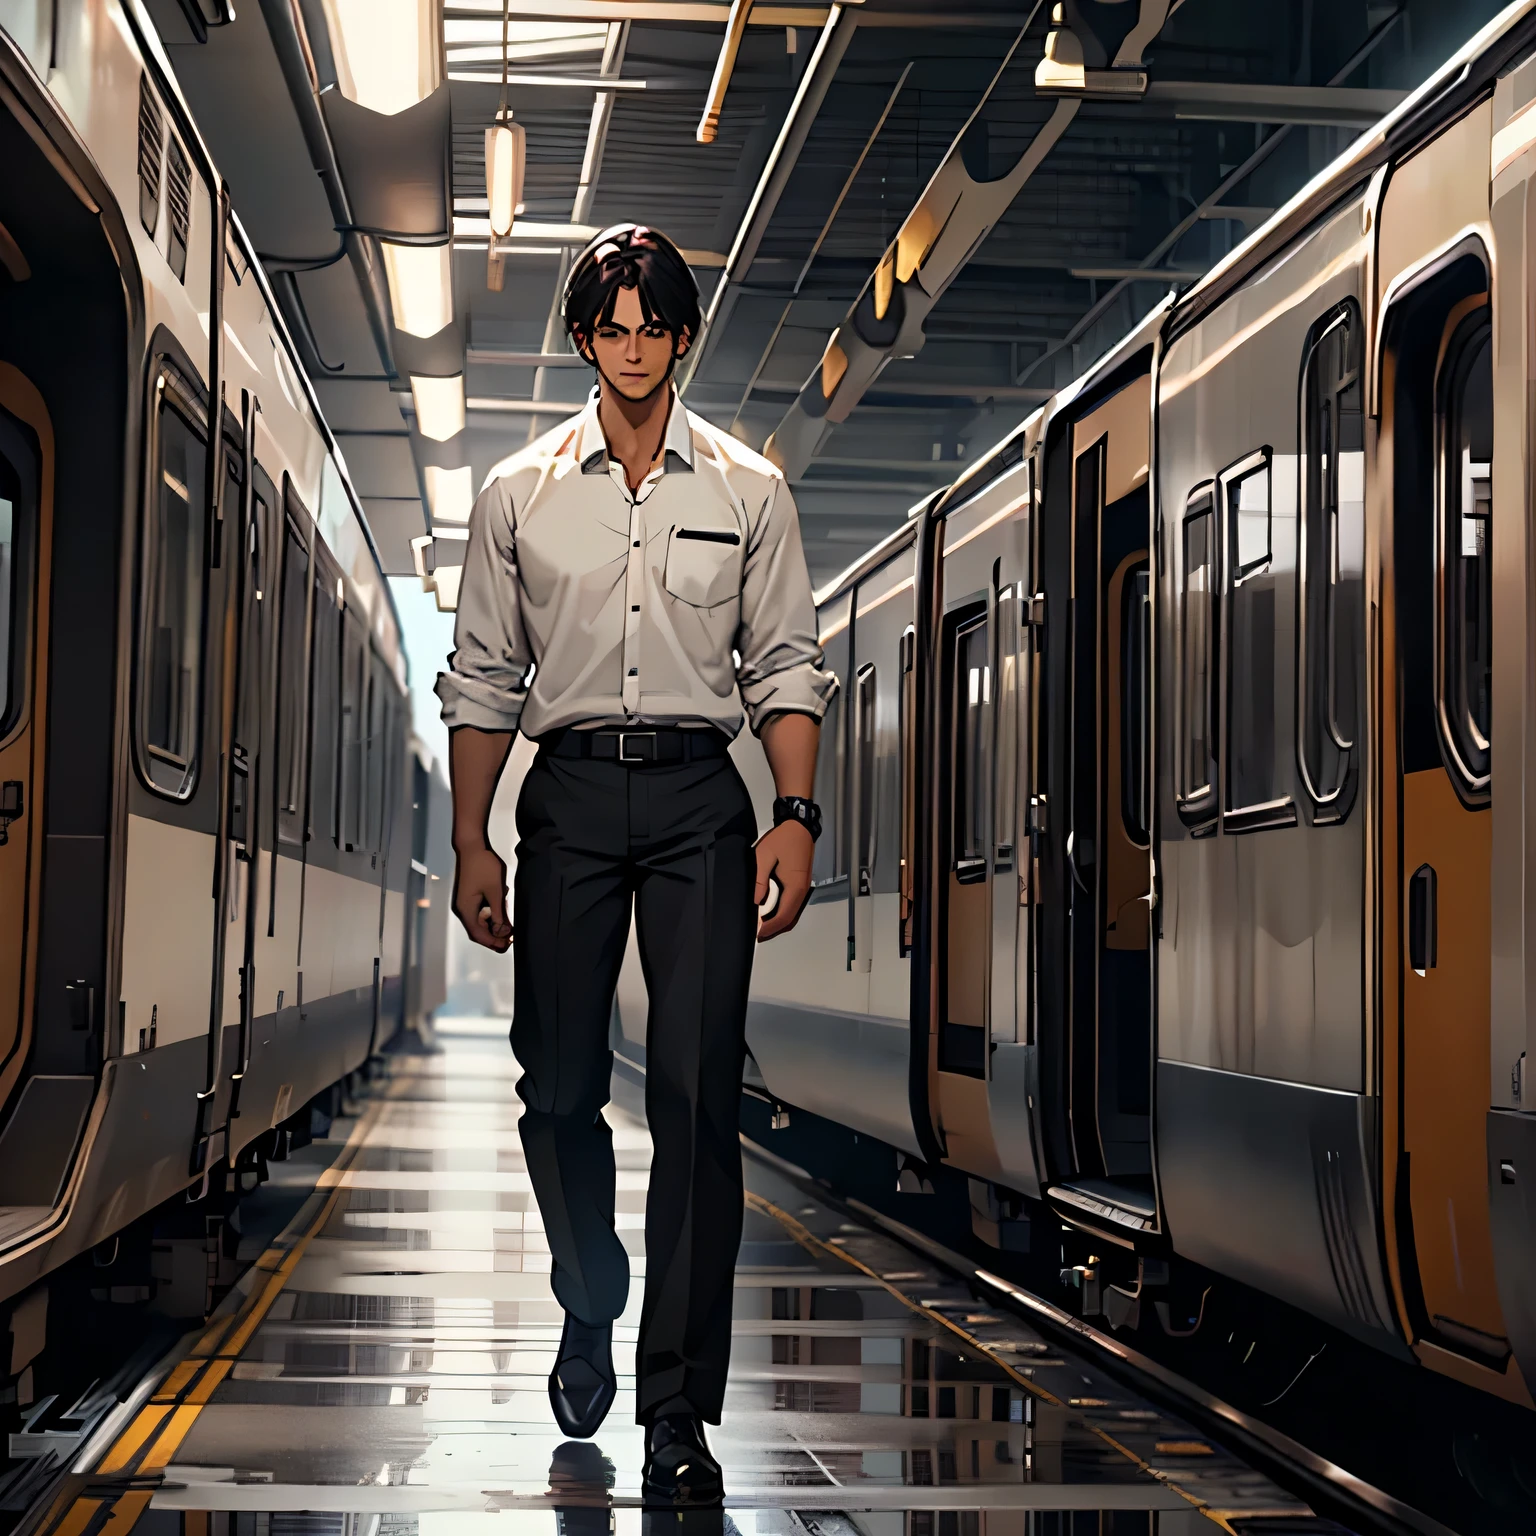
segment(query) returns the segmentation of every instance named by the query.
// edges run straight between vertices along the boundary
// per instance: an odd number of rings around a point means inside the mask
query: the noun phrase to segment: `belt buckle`
[[[655,750],[654,745],[657,735],[656,731],[618,732],[618,761],[625,763],[641,763],[655,760]],[[626,749],[628,741],[650,740],[653,744],[652,751],[649,755],[629,755]]]

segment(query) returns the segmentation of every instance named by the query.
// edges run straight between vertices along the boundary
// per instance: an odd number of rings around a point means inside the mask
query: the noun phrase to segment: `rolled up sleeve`
[[[435,689],[442,705],[442,719],[449,729],[463,726],[494,732],[516,732],[527,695],[527,679],[533,660],[522,623],[511,501],[503,480],[495,480],[482,491],[472,511],[455,628],[455,649],[448,672],[439,674]]]
[[[833,676],[822,669],[823,655],[817,640],[815,607],[800,535],[797,511],[785,481],[775,478],[755,527],[751,528],[743,575],[740,627],[737,638],[739,691],[754,735],[771,715],[783,712],[805,713],[819,719],[824,713],[836,684]]]

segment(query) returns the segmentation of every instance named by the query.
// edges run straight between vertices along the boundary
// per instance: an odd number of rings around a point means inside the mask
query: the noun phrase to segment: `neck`
[[[661,450],[672,397],[670,380],[641,401],[630,399],[601,380],[599,388],[598,418],[611,453],[625,465],[632,489],[637,486]]]

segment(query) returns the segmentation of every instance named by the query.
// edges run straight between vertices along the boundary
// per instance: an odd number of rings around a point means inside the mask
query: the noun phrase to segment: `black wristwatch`
[[[773,806],[774,823],[775,827],[787,821],[798,821],[809,831],[814,841],[819,838],[822,826],[821,809],[815,801],[801,796],[783,796],[775,799]]]

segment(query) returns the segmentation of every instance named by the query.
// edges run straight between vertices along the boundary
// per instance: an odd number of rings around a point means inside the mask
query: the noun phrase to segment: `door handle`
[[[1437,877],[1434,867],[1426,863],[1413,872],[1409,884],[1408,942],[1410,967],[1422,977],[1437,964]]]
[[[5,781],[0,787],[0,846],[4,846],[8,841],[8,831],[11,823],[22,816],[24,812],[24,784],[20,781]]]

